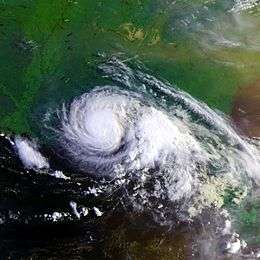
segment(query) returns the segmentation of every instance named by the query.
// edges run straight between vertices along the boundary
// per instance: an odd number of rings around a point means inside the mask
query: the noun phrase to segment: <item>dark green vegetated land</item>
[[[223,0],[218,3],[197,1],[177,1],[173,3],[163,0],[129,1],[125,0],[109,1],[92,1],[84,0],[74,1],[66,0],[48,1],[28,1],[0,1],[0,100],[1,128],[17,132],[31,132],[35,120],[34,113],[50,105],[70,98],[96,85],[101,85],[105,82],[96,71],[97,64],[102,61],[102,55],[122,55],[140,61],[156,75],[167,80],[207,103],[211,106],[227,112],[231,109],[232,99],[237,88],[253,80],[257,77],[256,71],[259,66],[256,61],[259,56],[257,52],[251,49],[215,47],[209,48],[211,44],[209,34],[204,30],[223,30],[222,34],[228,33],[237,37],[242,37],[245,33],[240,30],[240,35],[236,35],[236,31],[228,24],[221,29],[217,27],[231,21],[230,14],[222,15],[230,7]],[[207,21],[210,16],[217,20],[213,24]]]

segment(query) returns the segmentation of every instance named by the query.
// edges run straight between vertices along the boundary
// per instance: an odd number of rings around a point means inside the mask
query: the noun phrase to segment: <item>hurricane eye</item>
[[[84,133],[89,140],[87,141],[91,147],[101,152],[113,152],[120,147],[121,141],[124,135],[124,128],[120,119],[112,110],[106,109],[107,110],[88,111],[85,116],[84,125],[84,129],[85,133]]]

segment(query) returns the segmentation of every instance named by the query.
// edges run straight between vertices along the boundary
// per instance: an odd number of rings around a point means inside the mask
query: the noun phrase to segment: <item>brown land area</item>
[[[241,87],[237,92],[234,101],[231,115],[233,120],[237,127],[241,130],[242,134],[246,135],[250,137],[260,137],[260,78],[258,80],[251,84],[245,87]]]

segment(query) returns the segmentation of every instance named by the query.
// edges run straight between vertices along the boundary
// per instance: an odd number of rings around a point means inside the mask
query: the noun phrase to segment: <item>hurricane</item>
[[[53,147],[67,165],[73,170],[96,179],[106,179],[107,191],[113,192],[113,187],[118,188],[118,182],[126,191],[122,196],[136,211],[145,211],[150,210],[153,217],[161,223],[169,223],[170,204],[178,207],[178,212],[173,212],[181,219],[189,219],[198,214],[205,208],[213,206],[219,207],[223,206],[225,193],[229,190],[242,190],[242,195],[259,183],[258,171],[260,163],[259,151],[253,143],[239,135],[231,121],[218,111],[212,110],[203,103],[196,100],[187,94],[171,86],[140,70],[135,72],[123,62],[114,57],[98,68],[107,77],[112,78],[115,85],[98,86],[67,103],[63,103],[60,107],[48,113],[44,120],[46,135],[51,136]],[[165,202],[165,210],[161,209]]]
[[[210,225],[207,232],[194,238],[202,255],[212,257],[203,241],[212,240],[210,252],[219,252],[221,245],[220,241],[226,241],[224,251],[233,254],[243,251],[246,246],[233,226],[234,221],[229,203],[236,205],[243,204],[259,185],[260,154],[258,140],[242,136],[229,118],[220,112],[211,108],[166,81],[157,78],[147,69],[139,64],[134,68],[131,62],[123,61],[117,57],[112,57],[99,65],[97,69],[104,79],[108,80],[107,84],[94,86],[66,101],[62,101],[43,110],[38,115],[38,139],[21,135],[2,135],[1,164],[13,174],[21,172],[23,178],[28,178],[21,189],[26,191],[25,196],[30,196],[31,185],[38,185],[43,192],[39,197],[52,196],[58,201],[44,206],[35,205],[36,210],[27,209],[22,215],[19,203],[16,211],[12,208],[7,218],[2,212],[0,216],[5,223],[14,222],[35,223],[86,221],[120,214],[144,216],[149,224],[176,231],[184,223],[191,225]],[[50,187],[46,186],[44,177],[50,181]],[[18,160],[18,165],[12,163]]]

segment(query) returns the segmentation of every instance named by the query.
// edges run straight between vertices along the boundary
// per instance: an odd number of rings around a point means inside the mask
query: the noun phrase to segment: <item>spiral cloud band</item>
[[[112,79],[116,86],[109,86],[97,87],[75,98],[69,105],[64,105],[61,109],[48,111],[44,120],[48,132],[43,136],[53,138],[50,142],[57,153],[66,161],[68,166],[76,172],[80,171],[83,175],[106,180],[106,190],[117,190],[117,184],[111,181],[117,180],[121,183],[132,183],[133,187],[126,184],[127,193],[123,196],[136,209],[141,211],[148,208],[157,208],[162,201],[180,204],[183,212],[188,210],[196,215],[199,209],[213,205],[223,206],[223,197],[227,189],[235,189],[247,190],[253,183],[260,184],[259,170],[260,162],[259,151],[255,145],[239,135],[225,116],[211,109],[205,104],[196,100],[192,97],[168,84],[160,81],[151,75],[138,71],[134,72],[131,68],[117,59],[112,59],[99,67],[107,77]],[[171,211],[173,207],[167,206],[164,210],[165,216]],[[158,209],[157,216],[161,216],[162,212]]]
[[[165,111],[144,103],[146,102],[139,96],[128,91],[128,93],[111,88],[105,88],[100,90],[85,94],[73,101],[68,112],[64,110],[63,114],[61,132],[62,130],[61,141],[64,147],[73,160],[78,164],[80,168],[88,172],[103,175],[113,174],[115,166],[122,165],[126,171],[134,171],[149,168],[161,167],[172,161],[180,165],[185,164],[185,161],[191,159],[191,155],[197,155],[202,154],[202,150],[199,144],[190,133],[188,127],[179,119],[168,116]]]

